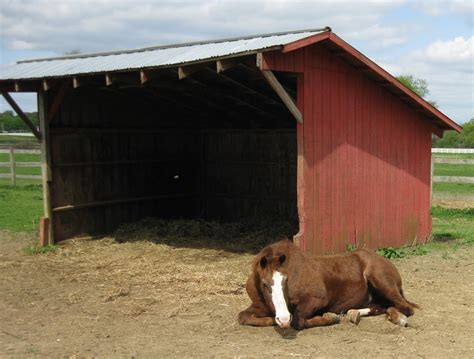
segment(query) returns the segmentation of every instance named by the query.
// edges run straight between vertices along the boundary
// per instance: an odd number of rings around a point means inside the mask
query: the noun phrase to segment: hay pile
[[[135,316],[147,312],[165,312],[165,315],[173,316],[187,311],[190,303],[216,302],[232,300],[246,300],[245,284],[255,252],[259,251],[265,245],[286,236],[291,236],[297,231],[291,223],[266,220],[249,220],[238,223],[227,223],[207,222],[200,220],[165,220],[149,218],[136,223],[123,225],[111,236],[96,240],[74,240],[63,246],[56,253],[48,255],[48,266],[56,267],[63,281],[85,284],[91,289],[90,295],[95,296],[103,305],[114,306],[125,314]],[[86,301],[86,293],[71,292],[66,294],[64,299],[73,303]]]
[[[154,218],[147,218],[139,222],[123,225],[114,233],[113,238],[119,242],[148,241],[170,245],[175,247],[212,248],[235,252],[248,252],[255,253],[267,245],[285,237],[290,238],[297,232],[297,224],[280,219],[272,218],[248,218],[238,222],[224,223],[210,221],[181,219],[175,220],[166,220]]]

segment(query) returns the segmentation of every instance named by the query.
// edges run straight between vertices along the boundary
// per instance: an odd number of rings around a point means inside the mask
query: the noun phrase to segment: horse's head
[[[270,246],[264,248],[257,257],[255,265],[259,280],[257,284],[264,298],[266,303],[275,314],[275,320],[279,327],[289,329],[292,317],[288,309],[288,287],[287,283],[288,279],[289,247],[292,242],[286,241],[282,241]]]

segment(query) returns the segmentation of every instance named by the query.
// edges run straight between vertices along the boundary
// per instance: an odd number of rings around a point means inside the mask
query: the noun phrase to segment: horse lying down
[[[297,246],[288,240],[282,240],[263,249],[257,256],[253,265],[251,274],[246,283],[246,289],[252,303],[247,309],[239,313],[238,320],[241,325],[268,326],[277,325],[282,328],[290,328],[301,329],[335,324],[340,322],[344,312],[352,323],[358,324],[362,316],[386,314],[390,321],[401,326],[407,326],[407,317],[414,314],[414,308],[419,308],[417,304],[407,301],[404,296],[401,286],[401,278],[395,266],[388,260],[369,250],[360,249],[350,253],[332,256],[312,257],[304,255]]]

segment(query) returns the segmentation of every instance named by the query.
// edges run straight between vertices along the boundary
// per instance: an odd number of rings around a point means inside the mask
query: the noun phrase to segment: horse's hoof
[[[408,319],[405,315],[400,313],[398,319],[397,324],[402,327],[407,327],[408,325]]]
[[[326,312],[328,313],[324,313],[322,317],[326,319],[330,319],[334,325],[340,322],[341,318],[341,316],[331,312]]]
[[[395,309],[390,307],[387,311],[387,316],[389,320],[393,323],[402,327],[407,327],[408,325],[408,320],[407,316],[401,313]]]
[[[360,311],[352,309],[347,311],[347,316],[351,322],[357,325],[359,324],[361,317]]]

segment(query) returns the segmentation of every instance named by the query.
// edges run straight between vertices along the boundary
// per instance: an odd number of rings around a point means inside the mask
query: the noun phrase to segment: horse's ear
[[[286,259],[286,256],[285,255],[281,255],[279,258],[279,262],[281,266],[285,261]]]
[[[263,269],[264,268],[267,266],[268,262],[266,257],[265,256],[261,258],[260,261],[260,265]]]

